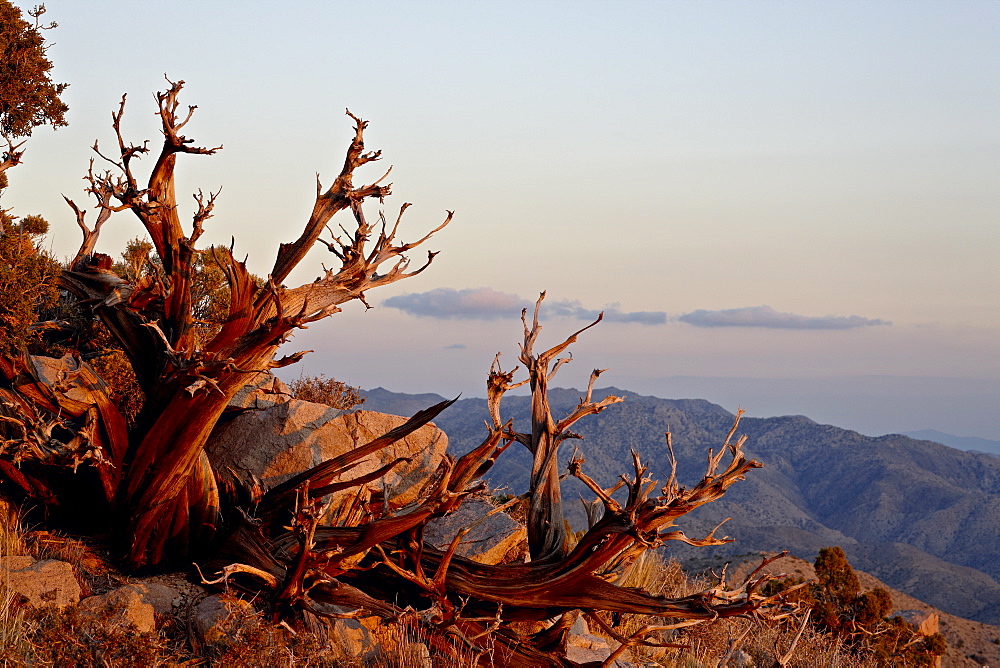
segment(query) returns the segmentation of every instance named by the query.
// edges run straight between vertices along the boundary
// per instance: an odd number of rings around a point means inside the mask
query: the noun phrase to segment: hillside
[[[731,516],[724,532],[737,542],[714,548],[671,548],[678,558],[787,549],[810,560],[822,546],[841,545],[853,564],[905,593],[958,616],[992,624],[1000,624],[1000,562],[995,556],[1000,547],[1000,458],[897,435],[866,437],[855,432],[813,422],[802,415],[770,418],[744,418],[740,432],[749,435],[746,451],[766,465],[735,487],[722,500],[701,508],[681,525],[693,537]],[[663,432],[672,431],[681,482],[694,482],[700,475],[708,448],[718,447],[733,422],[733,413],[703,400],[666,400],[606,387],[594,395],[618,394],[627,400],[577,424],[584,440],[568,443],[561,455],[568,460],[575,443],[586,458],[585,472],[609,487],[620,473],[630,471],[629,452],[632,447],[649,463],[654,477],[664,479],[669,466]],[[482,439],[485,399],[461,399],[435,421],[449,435],[451,451],[462,454]],[[511,447],[488,476],[492,484],[519,493],[526,488],[530,461],[524,448]],[[366,409],[405,414],[439,399],[436,395],[402,395],[379,388],[367,393]],[[563,492],[571,522],[578,526],[584,522],[582,506],[572,500],[591,493],[569,478]],[[503,414],[523,426],[529,417],[527,396],[507,396]],[[553,389],[550,396],[554,412],[568,411],[581,397],[578,390]]]

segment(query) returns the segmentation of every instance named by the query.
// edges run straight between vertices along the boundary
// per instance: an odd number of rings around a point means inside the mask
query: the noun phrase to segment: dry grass
[[[26,554],[22,536],[19,514],[15,508],[4,500],[0,498],[0,556],[21,555]]]
[[[32,645],[23,609],[15,605],[14,596],[4,585],[0,583],[0,667],[24,665],[32,653]]]
[[[315,403],[325,404],[333,408],[341,410],[348,410],[364,403],[365,399],[360,393],[360,388],[351,386],[335,379],[326,377],[323,373],[318,375],[303,375],[287,384],[294,398]]]
[[[726,619],[685,628],[653,632],[648,638],[652,641],[686,646],[669,648],[636,645],[629,649],[629,654],[634,662],[678,668],[714,667],[731,651],[729,665],[740,665],[736,655],[756,666],[770,666],[787,653],[798,629],[796,623],[763,620]],[[709,579],[699,576],[687,576],[677,560],[665,560],[658,552],[647,551],[621,574],[617,583],[629,587],[638,587],[670,598],[687,596],[710,587]],[[862,668],[866,663],[846,650],[832,637],[815,631],[810,627],[805,630],[795,647],[788,664],[789,668],[811,668],[835,665],[841,668]],[[618,620],[608,615],[601,615],[606,622],[614,622],[615,632],[627,638],[647,626],[669,625],[672,621],[644,615],[622,615]],[[620,644],[593,623],[590,631],[607,638],[610,646],[615,649]]]
[[[4,577],[0,581],[0,667],[21,665],[31,654],[31,643],[24,610],[16,604],[14,594],[9,589],[6,570],[0,570]],[[26,550],[21,536],[19,515],[13,507],[0,498],[0,558],[25,554]]]
[[[344,655],[340,648],[330,644],[322,634],[292,631],[287,627],[270,623],[263,614],[246,605],[238,605],[235,597],[226,596],[230,614],[218,624],[218,642],[197,647],[197,656],[213,665],[237,668],[254,668],[260,666],[288,667],[305,666],[356,666],[361,664]]]
[[[719,660],[732,649],[733,653],[739,652],[755,666],[772,666],[789,651],[797,629],[785,624],[763,620],[729,619],[687,628],[677,635],[675,641],[689,644],[690,649],[669,651],[661,661],[664,666],[703,665],[716,666]],[[794,647],[787,667],[792,668],[815,668],[825,666],[836,666],[840,668],[859,668],[872,665],[846,650],[831,636],[817,632],[808,626]],[[739,665],[738,661],[731,660],[731,665]]]
[[[478,654],[474,652],[442,632],[430,631],[410,618],[404,618],[398,622],[389,624],[381,624],[370,629],[375,650],[367,657],[369,665],[387,668],[419,668],[423,666],[446,666],[450,668],[474,668],[478,665]],[[489,660],[488,654],[484,659]]]
[[[24,663],[12,662],[13,666],[69,666],[92,667],[142,666],[151,668],[178,664],[182,657],[171,651],[168,640],[157,633],[138,633],[134,626],[121,620],[118,609],[110,606],[96,616],[84,615],[75,606],[60,610],[48,607],[24,611],[25,621],[30,647]]]

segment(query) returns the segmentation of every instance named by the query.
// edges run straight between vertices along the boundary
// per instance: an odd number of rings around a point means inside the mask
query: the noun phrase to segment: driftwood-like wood
[[[148,177],[140,179],[136,165],[151,149],[123,139],[124,96],[113,116],[115,150],[94,149],[108,171],[87,170],[87,192],[97,207],[96,219],[67,198],[83,237],[78,253],[60,277],[60,285],[95,313],[127,356],[146,400],[132,427],[110,400],[102,380],[79,357],[69,360],[65,378],[44,380],[30,356],[0,356],[0,478],[51,507],[75,507],[118,538],[125,563],[136,568],[193,556],[200,545],[205,583],[234,585],[266,604],[275,620],[374,616],[427,628],[435,654],[476,652],[483,664],[515,666],[570,666],[565,645],[571,623],[583,613],[622,645],[615,656],[659,630],[755,612],[769,601],[756,591],[769,578],[758,571],[733,588],[723,581],[695,595],[672,599],[614,583],[640,554],[675,539],[695,546],[729,541],[714,534],[691,539],[674,525],[685,514],[720,497],[758,463],[744,456],[744,438],[735,439],[740,414],[719,452],[710,452],[704,477],[690,488],[680,486],[669,433],[670,477],[661,487],[647,476],[648,468],[634,452],[631,475],[605,490],[586,474],[584,458],[574,455],[566,471],[592,490],[588,531],[573,545],[563,516],[559,451],[577,422],[623,400],[619,397],[592,398],[601,369],[592,371],[585,394],[568,416],[553,417],[547,391],[558,370],[572,359],[567,348],[602,317],[538,354],[542,292],[530,317],[522,311],[523,336],[518,357],[528,377],[501,369],[498,354],[487,377],[488,418],[483,443],[459,458],[446,456],[411,505],[399,509],[368,489],[405,460],[396,459],[365,475],[351,474],[367,458],[430,422],[453,402],[443,402],[418,413],[400,427],[270,489],[213,468],[204,446],[232,397],[260,372],[298,362],[304,352],[275,359],[277,348],[298,328],[329,316],[354,299],[366,304],[366,291],[420,274],[435,256],[411,270],[407,254],[449,223],[452,215],[416,242],[397,241],[405,204],[394,221],[368,222],[363,203],[389,195],[389,184],[353,185],[357,169],[381,157],[364,149],[365,122],[351,114],[355,131],[340,173],[326,190],[318,185],[314,207],[298,238],[279,247],[268,279],[256,281],[228,247],[211,251],[229,285],[229,311],[214,335],[196,335],[192,292],[200,238],[219,194],[196,194],[190,223],[182,221],[175,191],[176,160],[179,154],[212,155],[222,147],[199,147],[182,134],[195,109],[179,110],[180,80],[156,97],[164,140]],[[514,442],[525,446],[534,457],[527,495],[527,561],[485,565],[457,554],[464,531],[443,551],[423,542],[427,522],[456,510],[467,497],[487,489],[481,478]],[[156,258],[145,271],[117,273],[111,258],[96,250],[102,230],[115,212],[131,211],[150,237]],[[290,288],[282,283],[318,241],[337,259],[335,265],[312,283]],[[504,393],[526,384],[531,387],[531,423],[521,427],[503,419]],[[640,613],[661,618],[628,637],[619,635],[603,613]],[[349,210],[354,223],[327,239],[320,238],[336,213]],[[86,388],[91,400],[76,401],[67,394],[70,381]],[[0,171],[18,163],[18,146],[9,145]],[[67,486],[66,469],[79,472]]]
[[[578,335],[599,323],[603,318],[603,311],[594,322],[572,334],[561,343],[539,354],[535,354],[533,349],[542,328],[539,322],[539,314],[545,295],[543,291],[537,300],[530,327],[527,320],[527,308],[522,311],[524,338],[520,348],[519,360],[525,365],[532,394],[530,432],[512,432],[513,437],[533,454],[533,463],[529,488],[528,539],[532,560],[563,558],[568,550],[568,546],[559,480],[558,451],[564,440],[580,437],[569,429],[584,416],[598,413],[608,406],[621,401],[621,397],[609,396],[597,402],[592,401],[593,385],[603,370],[595,369],[590,376],[586,395],[571,414],[558,421],[553,416],[548,401],[548,386],[562,365],[572,360],[572,356],[558,357],[577,339]]]

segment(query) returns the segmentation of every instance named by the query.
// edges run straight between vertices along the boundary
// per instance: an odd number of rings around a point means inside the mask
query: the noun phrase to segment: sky
[[[390,164],[394,195],[383,204],[389,216],[410,201],[402,236],[417,239],[455,210],[455,221],[427,244],[441,253],[425,274],[369,294],[370,312],[357,304],[295,336],[288,349],[312,349],[300,371],[326,374],[366,388],[482,397],[488,365],[499,350],[506,367],[516,364],[520,309],[547,290],[542,344],[557,342],[603,310],[606,321],[584,334],[554,384],[582,388],[592,367],[607,368],[606,384],[667,398],[702,397],[758,417],[796,413],[870,434],[927,429],[1000,440],[1000,122],[1000,4],[992,1],[912,2],[256,2],[49,0],[46,17],[60,24],[50,35],[55,80],[68,82],[69,128],[36,130],[3,202],[18,215],[41,213],[52,223],[51,249],[60,256],[73,254],[80,236],[61,194],[83,202],[82,180],[94,140],[111,146],[110,113],[127,92],[125,135],[157,143],[153,96],[170,78],[187,81],[181,102],[199,106],[186,132],[203,145],[225,146],[216,156],[180,156],[179,195],[223,188],[203,242],[234,244],[253,272],[266,273],[279,243],[297,237],[313,203],[316,174],[327,184],[339,169],[353,130],[345,108],[370,121],[365,144],[384,153],[356,179],[374,182]],[[106,226],[99,249],[114,255],[141,230],[122,213]],[[309,282],[335,259],[319,247],[288,282]]]

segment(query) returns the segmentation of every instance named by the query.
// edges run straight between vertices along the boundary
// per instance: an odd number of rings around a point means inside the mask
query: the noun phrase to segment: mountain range
[[[721,499],[682,519],[680,527],[692,538],[708,531],[725,518],[732,518],[719,533],[736,539],[730,544],[710,548],[668,547],[679,560],[783,549],[810,561],[822,546],[841,545],[854,565],[897,589],[952,614],[993,625],[1000,622],[1000,456],[963,451],[938,443],[897,434],[871,438],[850,430],[817,423],[804,416],[743,418],[738,433],[748,435],[745,451],[765,466],[751,472]],[[573,426],[583,439],[567,441],[560,455],[566,462],[576,446],[586,459],[583,470],[602,485],[611,486],[621,473],[630,473],[632,448],[650,465],[650,475],[664,481],[670,470],[664,431],[671,431],[681,484],[693,484],[702,476],[708,448],[719,449],[736,416],[719,406],[700,399],[669,400],[612,388],[594,390],[595,400],[612,393],[626,400]],[[482,421],[488,416],[485,399],[461,399],[434,421],[449,436],[449,452],[460,455],[480,443],[486,433]],[[515,445],[502,455],[486,477],[493,487],[519,494],[526,490],[531,463],[526,449]],[[407,416],[443,399],[436,394],[408,395],[379,388],[367,391],[363,408]],[[564,482],[567,518],[578,529],[585,524],[583,505],[573,500],[594,496],[576,480],[568,477]],[[529,396],[505,396],[502,416],[514,419],[515,428],[524,429],[529,419]],[[556,418],[571,411],[583,394],[576,389],[550,389],[550,403]]]

